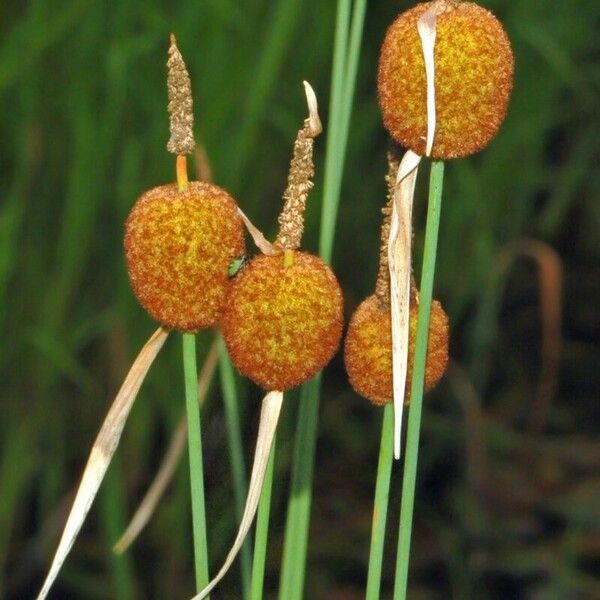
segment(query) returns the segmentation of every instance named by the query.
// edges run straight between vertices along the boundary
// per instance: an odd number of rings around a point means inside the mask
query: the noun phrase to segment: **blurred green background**
[[[318,239],[321,180],[327,123],[335,3],[293,0],[120,1],[6,0],[0,7],[0,417],[0,598],[32,598],[46,571],[92,441],[127,368],[155,325],[136,303],[128,285],[122,250],[123,222],[136,197],[145,189],[174,179],[173,159],[165,150],[167,131],[165,68],[169,32],[175,32],[193,79],[197,136],[209,154],[216,182],[229,189],[257,226],[273,236],[294,136],[306,112],[301,80],[311,81],[319,97],[325,134],[317,143],[317,185],[309,201],[305,248],[315,251]],[[447,377],[425,403],[411,570],[411,598],[600,598],[600,118],[600,3],[596,0],[492,0],[483,2],[505,22],[517,56],[514,94],[507,119],[497,138],[481,155],[447,165],[435,295],[443,301],[452,322],[451,364]],[[194,587],[187,464],[185,460],[149,527],[123,559],[113,558],[110,549],[153,477],[183,407],[180,344],[174,335],[156,362],[129,419],[116,460],[53,592],[55,598],[188,598]],[[381,413],[350,391],[339,354],[325,371],[305,598],[341,600],[363,598]],[[409,2],[369,3],[334,253],[334,267],[345,290],[347,317],[374,286],[388,141],[380,122],[375,94],[376,57],[387,25]],[[218,385],[214,385],[203,414],[211,573],[220,564],[233,537],[235,524],[225,425]],[[293,393],[286,400],[279,436],[265,596],[276,597],[297,402]],[[401,475],[400,467],[394,468],[383,597],[391,595]],[[247,463],[255,440],[260,391],[239,381]],[[415,240],[418,265],[426,181],[424,170],[418,185]],[[214,598],[239,598],[239,566],[234,567]],[[211,335],[202,334],[199,349],[205,354]]]

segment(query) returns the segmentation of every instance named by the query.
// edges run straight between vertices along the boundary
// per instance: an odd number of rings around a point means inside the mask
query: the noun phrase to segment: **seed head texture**
[[[190,332],[213,326],[218,320],[229,284],[228,269],[231,261],[244,254],[244,236],[242,222],[238,215],[235,201],[222,188],[203,182],[190,182],[186,191],[179,192],[175,184],[157,187],[146,192],[136,202],[127,220],[124,245],[129,278],[137,299],[152,317],[167,328]]]
[[[378,406],[390,403],[393,395],[391,317],[389,307],[383,307],[376,295],[371,295],[359,305],[350,322],[345,341],[344,359],[350,382],[356,392]],[[440,303],[434,300],[431,309],[429,335],[425,374],[425,391],[431,390],[443,376],[447,365],[449,332],[448,319]],[[411,303],[410,316],[408,363],[405,403],[409,404],[417,324],[418,305]]]
[[[234,365],[243,374],[267,390],[285,391],[307,381],[328,363],[339,346],[343,320],[343,301],[341,289],[332,271],[319,257],[295,250],[293,264],[285,267],[283,255],[255,257],[234,279],[228,295],[221,322],[224,338]]]
[[[432,152],[433,159],[442,160],[467,156],[477,152],[487,145],[497,132],[505,116],[512,88],[514,62],[510,42],[501,24],[492,13],[472,2],[459,2],[452,0],[442,0],[442,12],[438,15],[435,49],[436,130]],[[425,154],[425,142],[427,130],[426,75],[421,43],[417,28],[418,19],[432,4],[428,2],[419,4],[400,15],[387,30],[381,52],[378,73],[378,93],[384,124],[395,141],[421,155]]]

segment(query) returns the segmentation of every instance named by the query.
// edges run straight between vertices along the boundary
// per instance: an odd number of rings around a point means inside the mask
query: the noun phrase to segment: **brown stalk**
[[[561,311],[562,267],[560,258],[556,252],[545,243],[532,239],[523,239],[515,242],[506,247],[504,251],[504,261],[506,271],[519,255],[531,258],[535,263],[538,269],[538,276],[541,312],[542,329],[541,350],[541,371],[538,383],[536,395],[533,402],[528,425],[529,431],[534,435],[542,432],[552,405],[552,399],[557,389],[561,344]]]

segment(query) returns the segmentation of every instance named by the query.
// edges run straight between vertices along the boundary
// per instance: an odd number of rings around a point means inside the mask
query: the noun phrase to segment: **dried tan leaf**
[[[238,213],[252,238],[255,244],[263,254],[270,255],[276,255],[282,253],[275,246],[268,241],[260,230],[256,227],[253,224],[243,211],[238,206]]]
[[[434,49],[436,37],[436,26],[437,16],[443,12],[446,8],[444,0],[434,3],[422,14],[417,23],[417,28],[421,41],[425,65],[427,86],[427,125],[426,156],[430,156],[432,149],[436,127],[435,75]]]
[[[132,544],[147,524],[153,515],[160,500],[164,494],[175,472],[186,446],[187,436],[187,421],[184,413],[178,424],[162,463],[155,477],[146,494],[138,507],[125,531],[113,547],[113,552],[119,555],[124,553]]]
[[[124,381],[106,417],[93,446],[62,535],[50,569],[37,600],[42,600],[46,597],[80,530],[106,472],[120,439],[126,420],[148,371],[168,335],[168,331],[160,327],[150,338],[138,355]]]
[[[408,360],[409,316],[412,253],[412,209],[417,172],[421,157],[409,150],[403,157],[399,167],[392,209],[388,255],[390,274],[390,301],[392,336],[392,360],[394,416],[394,457],[399,460],[401,452],[402,416],[403,412]],[[437,16],[446,8],[443,0],[433,3],[418,21],[417,27],[421,42],[425,65],[427,86],[427,129],[426,154],[430,155],[435,135],[436,119],[435,94],[435,68],[434,53]]]
[[[150,520],[173,477],[186,446],[187,434],[187,419],[184,411],[169,445],[167,452],[159,469],[145,496],[138,507],[125,531],[119,540],[114,545],[113,550],[117,555],[125,552],[135,540]],[[198,381],[198,404],[203,404],[218,362],[218,343],[215,339],[212,344],[201,370]]]
[[[283,391],[271,391],[263,398],[254,461],[250,480],[247,500],[238,533],[222,567],[213,580],[197,595],[192,600],[201,600],[206,597],[225,575],[230,567],[239,551],[252,524],[258,505],[265,473],[278,421],[283,399]]]
[[[408,360],[409,318],[411,279],[412,212],[415,183],[421,157],[409,150],[405,154],[399,166],[392,210],[388,251],[388,259],[390,274],[390,300],[392,339],[392,363],[394,414],[394,454],[396,459],[400,459],[401,447],[401,433]]]

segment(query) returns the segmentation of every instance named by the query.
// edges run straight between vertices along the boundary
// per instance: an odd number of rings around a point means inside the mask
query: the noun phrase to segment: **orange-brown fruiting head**
[[[186,191],[178,191],[176,184],[157,187],[146,192],[136,202],[126,222],[125,249],[128,273],[136,297],[152,317],[166,327],[186,331],[194,331],[214,325],[219,317],[229,284],[228,268],[233,259],[244,254],[244,236],[242,223],[238,215],[235,201],[222,189],[214,185],[201,182],[190,182]]]
[[[308,253],[294,251],[292,265],[284,266],[284,255],[255,257],[233,280],[222,316],[221,324],[226,344],[233,362],[239,371],[267,390],[285,391],[307,381],[328,363],[338,347],[342,331],[343,313],[343,300],[340,287],[332,271],[320,258]]]
[[[393,394],[392,371],[392,351],[391,318],[389,306],[383,306],[376,296],[372,295],[361,303],[351,319],[345,341],[344,359],[350,382],[355,391],[376,405],[383,405],[391,402]],[[429,335],[424,387],[427,392],[434,387],[444,374],[448,359],[448,349],[449,329],[447,316],[439,302],[434,300],[431,307]],[[418,306],[411,304],[410,315],[408,363],[405,403],[409,404],[417,324]]]
[[[510,42],[502,26],[492,13],[474,3],[441,0],[434,54],[436,106],[437,124],[431,157],[441,160],[467,156],[484,148],[497,132],[505,116],[512,88],[514,64]],[[425,154],[425,143],[427,130],[426,75],[422,47],[417,28],[418,19],[433,3],[429,2],[419,4],[399,16],[388,29],[381,51],[378,74],[378,93],[384,124],[393,138],[400,144],[421,155]]]

